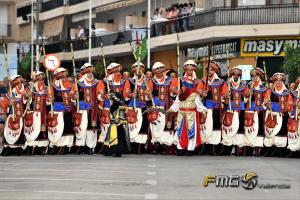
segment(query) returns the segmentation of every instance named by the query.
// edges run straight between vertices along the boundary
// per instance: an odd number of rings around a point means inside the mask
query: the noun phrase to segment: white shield
[[[79,110],[79,114],[80,113],[82,114],[82,118],[80,126],[78,127],[77,128],[75,135],[76,136],[76,140],[80,140],[86,137],[86,132],[88,124],[88,121],[87,110]]]
[[[158,119],[153,122],[150,123],[150,129],[152,137],[151,143],[152,141],[152,143],[161,142],[161,138],[163,134],[166,123],[166,119],[165,114],[160,112],[158,116]]]
[[[272,114],[275,118],[276,115],[277,122],[276,126],[272,129],[269,128],[265,126],[265,132],[264,145],[267,147],[271,147],[275,142],[275,137],[279,132],[282,126],[282,123],[283,119],[281,113],[277,112],[272,112]],[[268,114],[271,111],[266,111],[265,120],[266,121]],[[276,140],[278,140],[277,138]]]
[[[5,125],[4,132],[4,136],[7,143],[11,145],[15,144],[19,138],[20,137],[23,125],[23,118],[18,119],[21,121],[19,121],[20,125],[20,128],[16,130],[11,130],[8,125],[9,119],[13,117],[11,114],[7,117],[7,119]]]
[[[137,122],[133,124],[128,124],[129,133],[130,137],[130,142],[137,142],[142,138],[139,138],[139,133],[141,129],[143,120],[142,113],[142,112],[141,108],[136,108],[137,116]],[[133,108],[128,108],[131,110],[133,110]]]
[[[239,137],[237,139],[237,134],[239,127],[239,113],[236,111],[234,111],[233,114],[233,118],[231,126],[227,127],[222,124],[222,142],[221,142],[223,145],[230,146],[237,142],[237,141]]]
[[[58,123],[56,127],[48,127],[48,138],[50,142],[54,145],[58,142],[61,137],[63,133],[64,127],[64,121],[63,114],[65,113],[61,112],[54,112],[54,114],[58,114],[58,115],[57,119]],[[71,120],[73,119],[68,119]]]
[[[243,140],[244,140],[242,145],[240,146],[248,146],[253,147],[258,146],[262,146],[262,144],[258,144],[258,136],[257,138],[259,127],[259,123],[258,112],[256,111],[244,111],[247,112],[254,112],[254,116],[253,120],[254,120],[253,126],[249,127],[244,126],[245,133],[244,136]]]
[[[31,127],[27,127],[24,123],[24,133],[28,142],[32,142],[32,141],[36,140],[40,133],[41,129],[41,112],[38,112],[34,111],[33,114],[33,123]]]

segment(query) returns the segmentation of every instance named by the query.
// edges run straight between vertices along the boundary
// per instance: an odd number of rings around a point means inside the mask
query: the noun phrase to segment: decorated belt
[[[190,107],[192,108],[179,108],[180,111],[185,112],[196,112],[197,111],[195,107]]]

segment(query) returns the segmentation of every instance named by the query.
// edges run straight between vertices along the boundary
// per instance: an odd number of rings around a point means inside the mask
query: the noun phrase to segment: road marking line
[[[153,186],[157,185],[157,180],[147,180],[146,183]]]
[[[151,158],[147,160],[150,162],[155,162],[157,160],[155,158]]]
[[[147,193],[144,195],[144,199],[157,199],[158,197],[158,195],[154,193]]]
[[[148,164],[148,167],[151,168],[155,168],[157,166],[154,164]]]
[[[0,192],[21,192],[38,193],[47,193],[64,194],[70,194],[87,195],[92,195],[109,196],[116,196],[131,197],[135,197],[139,198],[144,197],[145,199],[145,195],[133,194],[125,194],[111,193],[107,193],[89,192],[80,192],[62,191],[48,191],[30,190],[6,190],[0,189]]]
[[[3,163],[3,161],[0,165],[23,165],[27,164],[38,165],[70,165],[86,165],[86,163],[84,162],[51,162],[23,162],[13,163],[11,162],[7,163]],[[100,167],[147,167],[147,165],[123,165],[119,163],[113,164],[114,165],[108,164],[110,165],[104,165],[103,163],[99,162],[94,162],[92,163],[90,162],[87,164],[92,165],[96,165]]]
[[[76,170],[72,169],[64,170],[46,169],[0,169],[0,173],[2,171],[44,171],[51,172],[49,171],[54,172],[101,172],[101,169],[97,170]],[[145,174],[148,172],[144,172],[140,171],[141,172],[135,171],[125,171],[109,170],[104,171],[107,173],[111,172],[112,173],[116,173],[133,174]]]
[[[0,180],[28,180],[49,181],[72,181],[89,182],[100,182],[117,183],[135,183],[139,184],[156,185],[157,183],[157,181],[155,180],[146,180],[145,182],[141,181],[135,181],[117,180],[109,180],[91,179],[71,179],[53,178],[45,178],[27,177],[17,178],[1,177]]]
[[[146,174],[149,175],[156,175],[156,172],[154,171],[147,171]]]

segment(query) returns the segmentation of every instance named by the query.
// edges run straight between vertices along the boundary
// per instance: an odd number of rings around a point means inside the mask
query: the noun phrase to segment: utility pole
[[[41,8],[40,1],[41,0],[36,0],[36,62],[38,62],[39,58],[38,59],[39,53],[39,13]],[[36,71],[39,71],[39,67],[40,66],[36,65]]]
[[[33,39],[34,33],[34,13],[33,15],[34,11],[34,4],[33,0],[31,0],[31,77],[33,74],[33,65],[34,57],[33,59],[34,55],[34,37]]]

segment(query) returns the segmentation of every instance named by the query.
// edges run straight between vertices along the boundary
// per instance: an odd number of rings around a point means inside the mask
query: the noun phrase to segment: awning
[[[18,33],[19,37],[18,36],[19,40],[20,41],[22,42],[29,41],[31,40],[31,25],[29,24],[25,25],[20,25],[19,28],[19,35]]]
[[[64,21],[64,17],[57,17],[50,20],[45,21],[43,27],[43,36],[49,37],[54,36],[56,36],[60,34],[63,30]]]
[[[106,5],[96,8],[96,13],[103,12],[116,9],[123,7],[131,6],[137,4],[141,3],[145,0],[125,0],[115,3]]]

